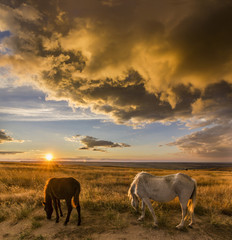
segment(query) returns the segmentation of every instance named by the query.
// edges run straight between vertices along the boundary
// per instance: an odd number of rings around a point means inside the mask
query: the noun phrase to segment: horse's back
[[[69,182],[74,182],[72,183],[77,182],[78,182],[75,178],[71,177],[64,177],[60,178],[51,178],[50,177],[49,182],[55,182],[53,181],[58,182],[64,182],[68,183]]]
[[[59,199],[63,199],[72,197],[77,191],[80,192],[80,183],[75,179],[71,177],[67,177],[69,178],[53,178],[49,179],[49,181],[47,185],[50,189],[52,195],[57,198]]]
[[[141,172],[137,174],[134,179],[134,182],[136,182],[146,179],[154,178],[155,176],[150,174],[146,172]]]
[[[135,177],[134,181],[136,182],[143,181],[147,182],[148,181],[163,181],[167,183],[173,183],[175,181],[190,182],[194,182],[196,181],[189,176],[183,173],[179,173],[163,176],[157,176],[144,172],[139,172]]]
[[[195,180],[189,176],[183,173],[177,173],[176,176],[176,181],[179,181],[183,183],[190,184],[188,183],[193,184],[194,184]]]
[[[180,173],[163,176],[156,176],[145,172],[141,172],[136,175],[136,176],[133,183],[136,185],[135,192],[135,194],[141,198],[142,196],[146,196],[154,200],[159,201],[169,201],[176,197],[177,195],[181,194],[182,191],[192,192],[194,188],[194,180],[186,174]]]
[[[140,173],[136,175],[134,182],[136,186],[135,190],[135,194],[140,198],[149,198],[157,201],[164,202],[172,200],[176,195],[176,194],[172,187],[172,183],[175,176],[174,175],[164,176],[157,176],[144,172],[140,172]]]
[[[63,185],[67,186],[69,185],[76,186],[80,186],[80,184],[77,180],[72,177],[68,177],[66,178],[53,178],[49,179],[49,184],[55,185],[60,184],[58,185]]]
[[[181,192],[188,193],[189,193],[189,194],[193,192],[196,182],[194,179],[187,175],[182,173],[177,173],[176,176],[175,180],[174,185],[175,188],[177,193],[180,194]]]
[[[152,184],[159,184],[161,183],[169,185],[169,184],[173,184],[173,183],[175,180],[177,174],[168,175],[164,176],[156,176],[145,172],[141,172],[135,176],[135,182],[137,182],[137,184],[143,184],[147,185]]]

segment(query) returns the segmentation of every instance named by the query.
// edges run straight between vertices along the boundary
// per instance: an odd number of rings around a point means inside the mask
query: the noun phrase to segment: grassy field
[[[192,234],[197,239],[232,239],[232,174],[230,169],[204,170],[194,170],[184,171],[138,168],[81,166],[77,165],[63,165],[51,163],[0,163],[0,239],[33,239],[37,240],[50,239],[129,239],[126,234],[130,228],[139,229],[141,233],[164,234],[168,237],[175,235],[179,238],[182,233],[182,239],[189,239],[183,237]],[[142,170],[157,175],[165,175],[180,172],[185,173],[197,180],[198,185],[197,198],[197,205],[195,209],[197,224],[195,229],[185,229],[181,232],[175,230],[175,225],[180,222],[181,213],[178,198],[168,203],[153,203],[159,222],[159,231],[152,228],[152,219],[150,214],[147,210],[144,222],[137,222],[137,215],[132,208],[128,199],[127,194],[128,189],[135,175]],[[70,222],[67,227],[63,226],[64,218],[61,218],[61,223],[55,224],[55,220],[54,213],[51,221],[47,220],[42,206],[44,185],[47,179],[53,177],[64,177],[71,176],[77,179],[81,184],[82,191],[80,197],[80,202],[82,209],[82,226],[76,227],[77,215],[75,208],[72,212]],[[110,237],[109,233],[116,234],[117,232],[121,234],[125,231],[125,237]],[[62,208],[66,214],[66,206],[62,202]],[[142,239],[150,239],[146,234],[147,237]],[[204,235],[206,238],[199,238]]]

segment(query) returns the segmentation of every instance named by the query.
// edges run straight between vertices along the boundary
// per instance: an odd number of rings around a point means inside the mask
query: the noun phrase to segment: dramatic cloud
[[[216,157],[227,158],[231,157],[232,153],[232,147],[231,149],[232,140],[231,135],[232,137],[232,113],[231,109],[232,103],[232,85],[224,81],[209,85],[204,91],[201,96],[197,101],[192,104],[193,113],[195,117],[187,121],[186,126],[190,128],[197,128],[201,127],[210,126],[201,130],[177,139],[175,141],[166,145],[172,146],[176,146],[183,152],[189,153],[206,157]]]
[[[232,117],[231,105],[232,107],[232,85],[225,81],[220,81],[220,82],[213,84],[209,84],[205,89],[200,98],[192,104],[192,114],[197,117],[201,118],[205,118],[211,121],[211,122],[220,123],[224,123],[222,122],[229,123]]]
[[[101,140],[98,139],[94,137],[88,136],[76,135],[69,138],[65,138],[66,141],[77,142],[84,146],[79,148],[81,150],[89,150],[105,152],[105,148],[117,148],[130,147],[130,145],[123,143],[115,143],[111,141]]]
[[[0,132],[0,145],[1,143],[10,142],[18,142],[21,143],[25,141],[21,140],[16,140],[12,137],[6,134],[5,130],[1,129]]]
[[[201,131],[198,131],[189,135],[176,139],[177,140],[168,144],[170,146],[177,146],[181,151],[206,157],[220,157],[224,158],[227,157],[231,157],[232,153],[232,126],[230,125],[227,125],[223,126],[216,126],[209,128],[205,128]]]
[[[10,1],[0,0],[0,27],[1,49],[0,66],[11,68],[11,73],[16,79],[14,84],[18,86],[28,84],[40,89],[47,94],[47,100],[65,100],[73,107],[90,108],[92,112],[105,114],[109,116],[117,123],[131,125],[137,125],[156,121],[165,122],[178,120],[184,122],[190,128],[208,126],[208,131],[214,130],[209,126],[215,123],[218,127],[231,126],[232,78],[232,33],[231,29],[232,15],[232,1],[206,0],[199,1],[189,0],[184,1],[132,0],[89,0],[83,1],[75,0],[60,1],[30,0]],[[90,148],[86,142],[83,148]]]

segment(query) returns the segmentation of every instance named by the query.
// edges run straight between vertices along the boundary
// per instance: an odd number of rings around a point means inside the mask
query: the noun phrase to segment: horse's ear
[[[47,205],[46,204],[46,202],[42,202],[43,206]]]

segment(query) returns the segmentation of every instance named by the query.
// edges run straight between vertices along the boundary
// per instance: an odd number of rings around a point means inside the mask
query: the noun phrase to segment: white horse
[[[173,199],[178,196],[180,203],[182,211],[182,218],[180,224],[176,226],[179,230],[184,227],[185,218],[187,214],[187,207],[190,213],[191,221],[189,226],[192,227],[194,220],[194,209],[196,201],[196,194],[197,186],[196,181],[187,175],[180,173],[164,176],[156,176],[149,174],[145,172],[139,172],[135,177],[129,189],[128,194],[129,198],[134,209],[138,211],[139,199],[143,200],[142,201],[142,214],[138,220],[142,220],[145,216],[145,204],[149,208],[154,220],[154,226],[157,227],[157,219],[155,213],[151,204],[150,199],[160,202],[167,202]]]

